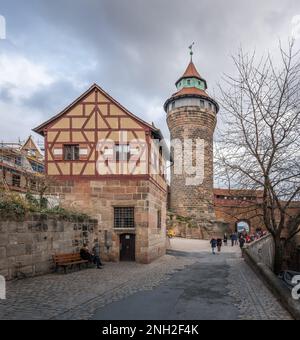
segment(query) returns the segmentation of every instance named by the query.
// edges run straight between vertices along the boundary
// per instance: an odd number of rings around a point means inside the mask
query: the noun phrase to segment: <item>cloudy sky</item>
[[[220,81],[223,73],[233,73],[231,57],[241,45],[248,50],[256,49],[259,53],[272,52],[278,45],[278,40],[286,41],[293,33],[300,39],[300,0],[225,0],[46,0],[0,0],[0,15],[6,19],[6,39],[0,39],[0,140],[9,141],[26,138],[33,128],[60,111],[89,87],[92,83],[96,82],[131,111],[148,121],[152,121],[167,134],[163,105],[168,96],[175,92],[174,83],[183,72],[189,60],[188,47],[193,41],[196,43],[194,61],[199,71],[208,82],[210,95],[218,96],[217,85]],[[0,16],[0,38],[4,36],[3,21]]]

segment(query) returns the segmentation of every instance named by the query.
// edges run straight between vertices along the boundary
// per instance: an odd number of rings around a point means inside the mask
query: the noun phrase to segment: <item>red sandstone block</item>
[[[119,194],[125,193],[125,190],[127,189],[119,187],[115,187],[111,186],[112,187],[105,187],[103,188],[103,192],[112,193],[121,193]]]
[[[133,199],[133,195],[131,194],[123,194],[119,195],[114,195],[114,199],[117,200],[131,200]]]
[[[134,193],[134,195],[137,191],[137,188],[135,187],[126,187],[126,193]]]
[[[149,188],[147,187],[138,187],[137,190],[138,193],[148,193],[149,192]]]

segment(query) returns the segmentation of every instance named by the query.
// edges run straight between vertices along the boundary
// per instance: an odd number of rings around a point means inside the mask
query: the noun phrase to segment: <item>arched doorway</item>
[[[248,221],[244,220],[239,220],[241,221],[238,221],[236,225],[237,231],[238,233],[242,233],[246,231],[247,234],[251,233],[250,232],[250,223]]]
[[[135,261],[135,235],[133,234],[124,234],[120,235],[120,261]]]

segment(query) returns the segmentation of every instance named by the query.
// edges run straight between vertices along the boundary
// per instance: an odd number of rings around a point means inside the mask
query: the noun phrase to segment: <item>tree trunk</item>
[[[280,237],[276,237],[278,236],[274,237],[275,248],[274,263],[274,272],[277,276],[282,270],[283,260],[283,249]]]

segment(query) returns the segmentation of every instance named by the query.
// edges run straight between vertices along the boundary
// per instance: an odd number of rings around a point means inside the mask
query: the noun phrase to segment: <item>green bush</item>
[[[43,208],[42,213],[52,216],[51,215],[59,216],[58,217],[62,219],[71,221],[82,222],[90,218],[89,217],[89,216],[85,214],[76,212],[74,211],[65,209],[61,207],[58,206],[50,209],[44,209]]]
[[[50,217],[57,218],[70,221],[80,222],[84,222],[90,218],[88,215],[74,211],[65,209],[59,206],[52,208],[47,208],[47,199],[41,202],[30,194],[26,194],[25,199],[21,195],[15,194],[2,194],[0,197],[0,219],[24,220],[26,216],[31,213],[46,215]]]
[[[23,219],[26,216],[27,208],[22,202],[12,201],[0,201],[0,214],[1,218],[9,218],[19,220]]]

